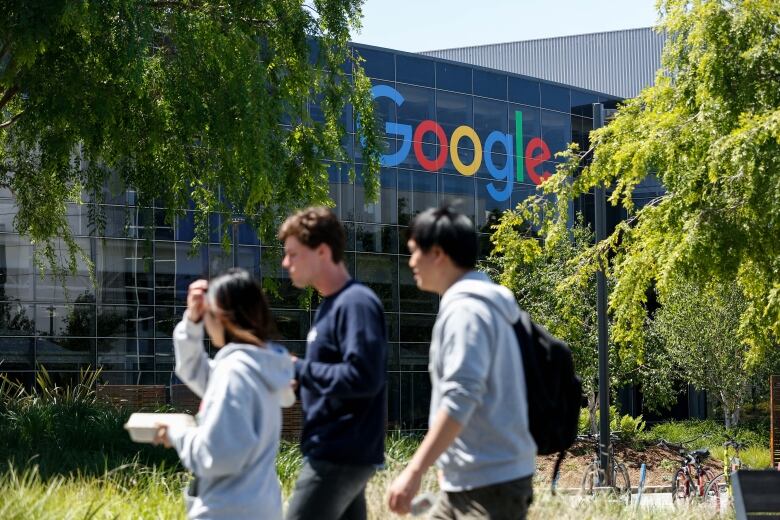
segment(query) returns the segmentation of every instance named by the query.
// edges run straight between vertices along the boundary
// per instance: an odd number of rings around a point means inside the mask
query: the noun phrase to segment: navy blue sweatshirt
[[[301,446],[304,455],[313,459],[343,464],[382,464],[384,460],[384,444],[386,417],[386,376],[387,342],[383,308],[376,295],[364,285],[351,280],[339,291],[323,299],[315,315],[314,323],[308,335],[306,357],[295,363],[296,378],[299,382],[304,418]]]

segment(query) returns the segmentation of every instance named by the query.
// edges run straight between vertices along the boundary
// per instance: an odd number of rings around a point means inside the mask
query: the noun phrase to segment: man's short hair
[[[416,216],[410,224],[408,238],[413,240],[422,251],[427,253],[434,245],[439,246],[452,260],[457,266],[468,269],[472,269],[476,266],[478,252],[477,247],[477,236],[472,222],[468,217],[448,207],[439,207],[426,210]]]
[[[343,225],[333,211],[323,206],[307,207],[288,217],[279,229],[278,238],[283,241],[292,236],[309,248],[313,249],[324,243],[330,247],[334,264],[343,261],[346,237]]]

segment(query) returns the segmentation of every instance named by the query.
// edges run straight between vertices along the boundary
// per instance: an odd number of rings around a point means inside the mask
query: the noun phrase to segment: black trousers
[[[367,520],[367,509],[365,499],[365,486],[376,470],[375,465],[342,465],[320,460],[307,459],[302,468],[294,488],[286,516],[286,520]]]

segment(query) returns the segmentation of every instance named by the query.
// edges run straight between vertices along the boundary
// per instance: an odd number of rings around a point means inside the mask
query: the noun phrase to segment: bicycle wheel
[[[627,505],[631,503],[631,497],[632,493],[629,474],[627,468],[624,464],[620,463],[614,466],[612,485],[618,498]]]
[[[724,473],[720,473],[711,480],[708,483],[705,488],[705,492],[704,496],[705,502],[715,508],[716,512],[724,511],[729,500],[728,484]]]
[[[592,462],[585,469],[581,482],[581,493],[584,494],[593,495],[595,486],[596,488],[599,484],[599,469],[597,463]]]
[[[683,469],[679,469],[675,475],[671,486],[671,490],[673,503],[687,501],[690,499],[692,490],[692,483]]]

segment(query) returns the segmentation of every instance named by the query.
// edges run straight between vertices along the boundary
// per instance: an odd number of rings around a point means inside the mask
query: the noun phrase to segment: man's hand
[[[152,442],[153,446],[162,445],[167,448],[173,447],[167,434],[168,426],[163,424],[157,424],[157,431],[155,436]]]
[[[395,513],[401,515],[409,514],[412,500],[420,488],[423,473],[415,470],[408,465],[397,478],[392,483],[388,489],[387,498],[388,508]]]
[[[205,294],[208,288],[208,281],[204,279],[200,279],[191,283],[188,288],[187,301],[187,318],[194,323],[200,323],[207,308]]]

